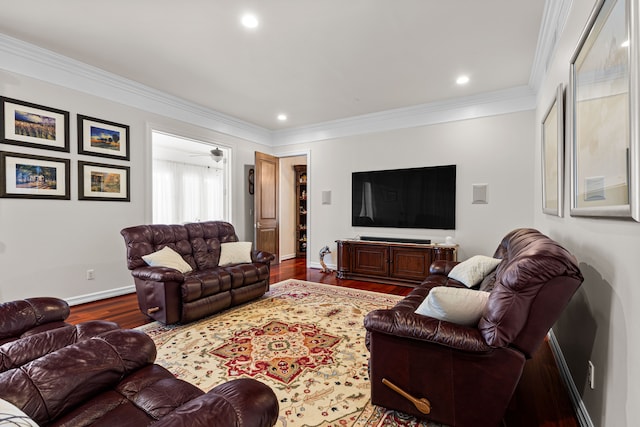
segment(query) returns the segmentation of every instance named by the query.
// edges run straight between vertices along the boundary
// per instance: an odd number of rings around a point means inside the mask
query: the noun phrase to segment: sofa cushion
[[[252,263],[251,254],[252,242],[229,242],[221,244],[221,250],[219,262],[219,266],[225,266],[233,264],[246,263]]]
[[[165,247],[160,250],[141,257],[150,266],[156,266],[172,268],[184,273],[190,272],[192,269],[190,265],[176,252],[166,245]]]
[[[494,270],[501,261],[501,259],[480,255],[476,255],[454,266],[452,270],[449,272],[448,277],[456,280],[462,283],[469,288],[479,284],[487,274]]]
[[[470,326],[475,326],[481,318],[489,296],[488,292],[479,291],[462,288],[449,287],[445,286],[439,286],[431,289],[431,290],[425,299],[415,311],[418,314],[423,315],[458,324]]]

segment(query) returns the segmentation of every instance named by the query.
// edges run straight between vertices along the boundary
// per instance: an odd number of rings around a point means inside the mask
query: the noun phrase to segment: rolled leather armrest
[[[454,266],[460,263],[456,261],[438,260],[431,264],[429,269],[429,273],[435,275],[447,275],[452,270]]]
[[[460,350],[472,352],[488,352],[493,349],[485,343],[478,328],[459,325],[410,312],[401,310],[389,309],[385,310],[375,310],[367,314],[364,320],[364,325],[368,332],[376,332],[419,341],[428,342]]]
[[[70,309],[68,303],[62,299],[51,297],[38,297],[8,302],[0,304],[0,338],[19,336],[24,332],[34,327],[48,323],[59,322],[63,321],[70,315]]]
[[[271,262],[275,259],[275,255],[269,252],[263,251],[257,251],[253,250],[251,254],[252,260],[254,262],[258,262],[267,264]]]
[[[180,283],[184,282],[184,274],[175,269],[166,267],[153,267],[149,266],[147,267],[140,267],[131,271],[132,276],[144,280],[162,282],[174,281]]]
[[[206,426],[211,425],[212,420],[216,420],[216,425],[235,426],[270,427],[275,425],[278,417],[279,405],[276,395],[267,385],[255,380],[246,378],[229,381],[214,388],[207,393],[192,400],[182,405],[155,423],[153,427],[177,427]]]

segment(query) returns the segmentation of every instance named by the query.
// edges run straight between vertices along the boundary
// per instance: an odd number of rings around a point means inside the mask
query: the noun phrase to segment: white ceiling
[[[269,130],[307,126],[329,121],[529,85],[545,3],[541,0],[194,0],[183,2],[164,0],[57,0],[0,0],[0,33],[19,39]],[[258,28],[249,31],[240,25],[240,16],[247,11],[255,13],[261,22]],[[465,86],[455,85],[458,74],[468,74],[472,82]],[[281,124],[276,117],[280,113],[286,113],[290,119]]]

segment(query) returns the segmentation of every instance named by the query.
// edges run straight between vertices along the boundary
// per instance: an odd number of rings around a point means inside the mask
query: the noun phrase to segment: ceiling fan
[[[224,156],[224,152],[220,149],[217,146],[216,148],[211,150],[208,154],[194,154],[190,155],[193,157],[202,156],[210,156],[216,163],[220,162],[223,158]]]

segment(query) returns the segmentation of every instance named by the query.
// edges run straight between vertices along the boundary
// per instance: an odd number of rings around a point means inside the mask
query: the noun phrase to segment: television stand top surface
[[[425,239],[403,238],[382,237],[368,236],[360,236],[359,240],[366,241],[392,242],[395,243],[404,243],[427,244],[431,244],[431,239]]]

